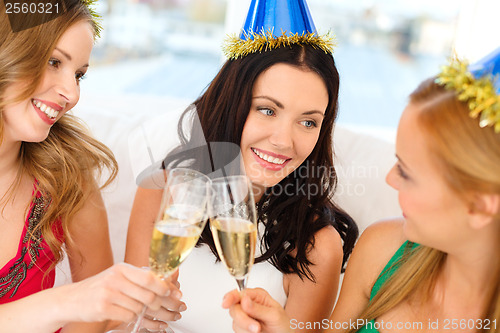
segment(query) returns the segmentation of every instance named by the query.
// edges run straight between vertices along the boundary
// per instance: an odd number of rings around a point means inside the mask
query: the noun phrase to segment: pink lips
[[[60,112],[61,111],[65,108],[59,105],[59,104],[43,100],[38,99],[34,99],[34,100],[39,101],[55,110],[56,111]]]
[[[254,158],[262,167],[273,171],[277,171],[283,169],[284,167],[291,159],[290,157],[273,153],[265,150],[259,149],[252,147],[252,151]],[[255,150],[273,158],[277,158],[285,160],[286,161],[282,164],[275,164],[267,161],[259,157],[253,150]]]
[[[43,121],[49,125],[53,125],[56,121],[56,119],[51,119],[32,102],[34,101],[39,101],[44,104],[54,109],[54,110],[59,112],[63,110],[63,107],[55,103],[37,99],[34,99],[31,103],[33,107],[39,116]]]

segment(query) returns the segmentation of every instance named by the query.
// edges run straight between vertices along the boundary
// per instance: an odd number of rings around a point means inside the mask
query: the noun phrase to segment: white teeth
[[[55,113],[57,112],[53,109],[49,107],[48,106],[46,112],[50,117],[54,118],[56,117],[58,113]]]
[[[37,100],[33,100],[33,105],[34,105],[47,115],[49,118],[54,119],[56,118],[59,113],[59,111],[57,111],[41,102]]]
[[[258,156],[262,159],[266,161],[274,164],[278,164],[280,165],[284,164],[286,160],[277,158],[274,158],[258,151],[252,148],[252,151]]]

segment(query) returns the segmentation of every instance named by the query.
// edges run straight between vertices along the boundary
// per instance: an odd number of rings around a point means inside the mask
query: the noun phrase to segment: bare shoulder
[[[403,232],[404,219],[389,219],[387,220],[382,220],[374,223],[365,229],[355,247],[360,251],[366,252],[366,255],[371,255],[379,257],[385,257],[389,255],[388,260],[406,239]]]
[[[376,278],[385,265],[405,240],[403,232],[403,219],[382,220],[371,225],[364,231],[353,250],[352,259],[354,265],[365,276],[367,271]],[[314,247],[308,252],[308,256],[311,260],[319,265],[328,264],[335,262],[342,261],[343,255],[343,243],[340,234],[331,226],[327,226],[318,231],[314,236]]]
[[[342,260],[343,256],[342,240],[340,235],[337,231],[333,226],[326,226],[315,233],[314,238],[314,247],[310,249],[308,255],[311,259],[322,260],[326,260],[326,263],[333,261],[338,261],[338,259]]]
[[[84,196],[84,200],[82,205],[80,209],[76,212],[71,222],[70,227],[78,226],[80,224],[86,226],[89,220],[92,221],[107,222],[106,210],[105,207],[101,192],[96,182],[93,180],[86,183],[83,187]]]
[[[307,258],[313,265],[310,266],[311,271],[314,275],[318,274],[322,274],[327,271],[329,275],[331,272],[340,271],[343,258],[343,242],[340,235],[333,226],[326,226],[314,233],[314,241],[313,246],[310,246],[307,251]],[[285,280],[295,279],[303,281],[295,274],[285,275]],[[290,253],[295,256],[297,251],[295,250]]]
[[[355,246],[348,264],[348,269],[355,271],[358,276],[364,280],[363,285],[370,287],[364,290],[369,293],[378,276],[387,263],[397,250],[405,241],[403,230],[404,219],[392,219],[377,222],[371,225],[363,232]]]
[[[109,235],[107,215],[103,199],[99,188],[95,182],[87,182],[84,188],[85,194],[83,204],[80,210],[78,210],[69,222],[69,231],[72,238],[71,242],[66,243],[66,249],[70,264],[73,281],[79,281],[90,276],[94,275],[113,264],[112,252]]]
[[[331,319],[335,322],[347,322],[350,320],[356,320],[369,301],[371,290],[380,273],[393,255],[405,240],[403,232],[403,220],[392,219],[378,222],[371,225],[365,230],[356,244],[349,260],[347,266],[338,302]]]
[[[331,226],[326,226],[315,233],[314,238],[314,246],[310,246],[307,252],[307,258],[312,263],[309,267],[310,272],[314,277],[314,281],[307,279],[302,279],[296,274],[286,274],[284,277],[284,287],[288,297],[285,309],[288,316],[299,322],[319,322],[330,315],[337,295],[343,257],[342,241],[338,232]]]

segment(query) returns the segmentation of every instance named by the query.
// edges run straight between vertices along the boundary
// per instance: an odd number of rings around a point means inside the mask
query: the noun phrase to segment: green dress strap
[[[384,283],[396,272],[400,265],[396,265],[401,259],[405,253],[412,250],[420,244],[410,242],[406,240],[395,253],[386,265],[380,274],[375,283],[372,289],[370,296],[370,302],[374,298]]]
[[[382,271],[378,277],[372,288],[370,296],[370,301],[374,298],[384,283],[396,272],[399,267],[400,261],[404,254],[416,248],[420,244],[405,241],[399,248],[391,258]],[[370,323],[358,331],[358,333],[380,333],[375,328],[375,321],[371,319]]]

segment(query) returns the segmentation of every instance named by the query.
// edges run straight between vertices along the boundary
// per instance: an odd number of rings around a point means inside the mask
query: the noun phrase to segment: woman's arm
[[[342,242],[340,235],[333,227],[329,226],[318,231],[315,235],[314,246],[307,254],[309,259],[313,264],[309,266],[312,273],[314,274],[315,282],[305,278],[302,281],[297,274],[287,274],[284,278],[284,286],[288,296],[285,308],[286,313],[290,319],[290,327],[297,332],[321,332],[322,321],[329,318],[334,305],[338,290],[343,255]]]
[[[89,277],[95,275],[109,267],[113,264],[113,259],[110,241],[107,216],[103,200],[97,185],[93,184],[89,189],[90,192],[81,210],[76,213],[69,226],[69,231],[74,242],[67,244],[67,251],[71,272],[73,282],[77,282]],[[66,325],[62,331],[63,333],[92,332],[103,332],[106,323],[71,323]]]
[[[144,304],[155,310],[160,308],[163,296],[168,295],[172,288],[171,284],[163,281],[150,272],[125,264],[117,264],[96,275],[81,281],[42,291],[10,303],[0,305],[0,326],[4,332],[15,333],[35,332],[42,333],[51,333],[67,323],[75,323],[72,327],[66,325],[63,332],[68,332],[67,327],[74,328],[81,331],[86,326],[77,326],[77,323],[92,322],[103,322],[107,320],[132,321],[142,310]],[[93,328],[97,326],[87,326]]]

